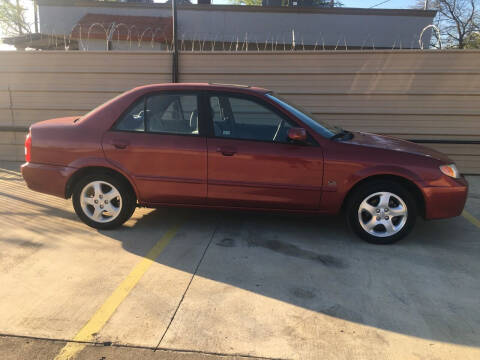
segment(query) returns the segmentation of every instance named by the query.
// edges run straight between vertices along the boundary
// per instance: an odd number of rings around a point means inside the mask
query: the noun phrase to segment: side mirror
[[[307,139],[307,134],[305,129],[304,128],[296,127],[288,130],[288,138],[291,140],[299,142],[305,142]]]

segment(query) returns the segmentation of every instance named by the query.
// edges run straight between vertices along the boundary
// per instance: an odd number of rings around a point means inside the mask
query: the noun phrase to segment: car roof
[[[249,93],[253,93],[264,94],[270,92],[270,90],[259,87],[257,87],[246,85],[229,84],[213,83],[163,83],[161,84],[155,84],[140,86],[132,90],[136,92],[141,91],[149,91],[172,90],[198,90],[221,91],[232,92]]]

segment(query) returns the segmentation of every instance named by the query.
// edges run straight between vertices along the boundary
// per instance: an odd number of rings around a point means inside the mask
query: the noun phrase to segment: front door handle
[[[128,147],[129,143],[128,141],[122,140],[113,140],[113,142],[112,143],[115,148],[120,149],[124,149]]]
[[[218,147],[216,151],[222,153],[222,155],[227,156],[232,156],[237,152],[236,149],[232,148],[224,147]]]

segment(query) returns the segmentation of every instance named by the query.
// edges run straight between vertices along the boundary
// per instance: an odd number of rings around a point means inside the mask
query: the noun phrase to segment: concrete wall
[[[178,23],[179,39],[195,40],[228,41],[245,40],[263,43],[270,41],[290,44],[292,40],[292,29],[295,29],[295,40],[297,44],[335,46],[363,47],[368,48],[418,48],[419,36],[423,28],[432,23],[435,11],[359,9],[335,8],[329,9],[293,8],[267,8],[255,6],[199,5],[183,5],[178,8]],[[54,0],[43,0],[39,2],[40,28],[41,32],[47,34],[69,34],[77,22],[87,13],[141,16],[171,16],[170,4],[124,4],[104,2],[97,3],[76,1],[67,4]],[[423,39],[426,48],[429,44],[431,32],[426,30]]]
[[[310,52],[206,52],[202,53],[188,52],[180,53],[180,81],[185,82],[216,82],[250,84],[269,88],[304,106],[320,118],[349,129],[388,134],[407,139],[424,140],[444,140],[455,143],[426,144],[450,155],[456,161],[463,172],[480,174],[480,51],[422,51],[404,50],[400,51],[332,51]],[[25,129],[32,123],[49,118],[82,114],[123,91],[142,84],[170,82],[171,56],[168,52],[49,52],[0,52],[0,130],[0,158],[6,160],[22,160]],[[464,142],[477,141],[474,145]]]

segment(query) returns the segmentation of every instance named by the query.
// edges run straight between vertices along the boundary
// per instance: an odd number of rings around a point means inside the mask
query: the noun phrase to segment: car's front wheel
[[[417,214],[416,203],[411,193],[403,186],[395,182],[387,181],[375,181],[362,185],[354,191],[348,199],[346,215],[350,227],[355,233],[368,242],[376,244],[390,244],[395,242],[406,236],[412,229],[415,223]]]
[[[81,220],[91,227],[102,229],[111,229],[119,226],[129,219],[135,210],[136,204],[136,199],[130,187],[123,181],[117,177],[105,174],[93,174],[83,177],[74,187],[72,199],[75,211]]]

